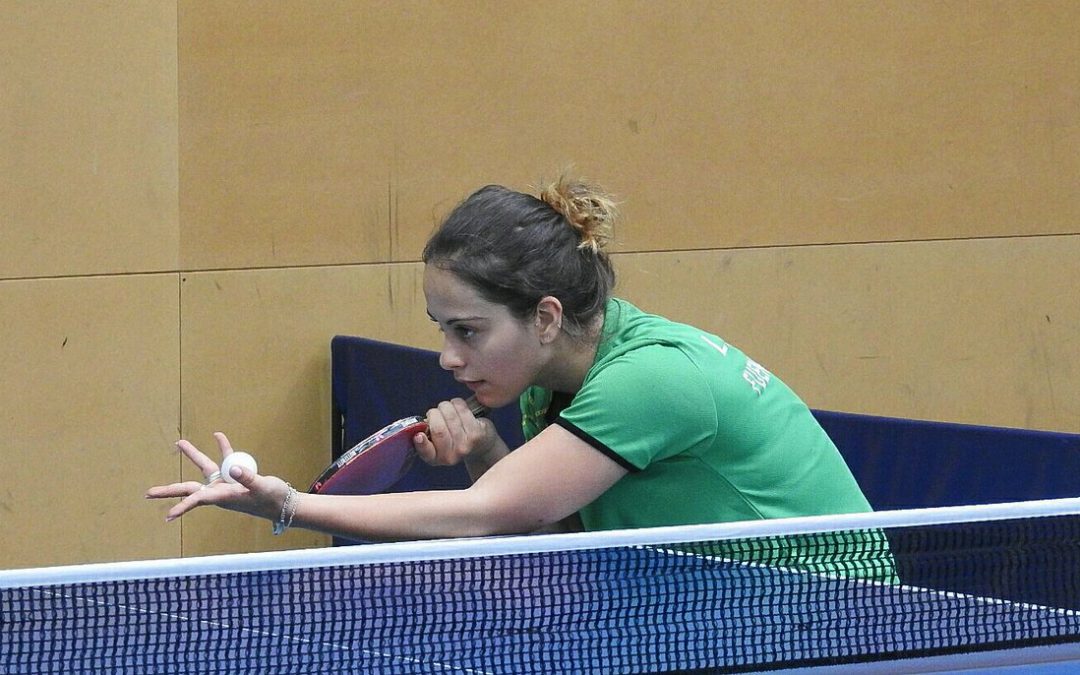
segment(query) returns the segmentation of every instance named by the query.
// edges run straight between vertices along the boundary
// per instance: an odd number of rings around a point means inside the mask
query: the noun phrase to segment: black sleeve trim
[[[630,472],[637,472],[641,470],[604,444],[594,438],[590,435],[560,416],[553,422],[563,428],[602,453]]]

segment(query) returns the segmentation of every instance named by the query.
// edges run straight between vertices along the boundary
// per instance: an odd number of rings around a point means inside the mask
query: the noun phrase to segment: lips
[[[478,388],[483,384],[483,380],[472,380],[458,379],[457,381],[465,386],[471,390],[475,391]]]

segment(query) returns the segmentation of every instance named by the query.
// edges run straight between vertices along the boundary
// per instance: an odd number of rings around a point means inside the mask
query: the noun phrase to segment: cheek
[[[536,350],[529,347],[525,337],[517,334],[506,337],[496,345],[492,345],[493,349],[484,355],[484,365],[491,377],[506,381],[506,383],[523,387],[531,383],[535,368]]]
[[[515,373],[528,369],[527,355],[521,354],[519,350],[511,349],[501,349],[486,356],[484,366],[495,374],[506,374]]]

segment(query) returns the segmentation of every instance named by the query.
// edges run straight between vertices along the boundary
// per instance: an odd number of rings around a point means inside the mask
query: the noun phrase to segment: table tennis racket
[[[355,495],[382,493],[396,483],[408,471],[416,457],[412,439],[415,434],[426,432],[428,428],[426,418],[421,416],[411,416],[396,421],[377,431],[344,452],[320,474],[310,486],[309,492],[318,494]],[[473,416],[485,415],[489,410],[477,401],[474,396],[466,401]]]

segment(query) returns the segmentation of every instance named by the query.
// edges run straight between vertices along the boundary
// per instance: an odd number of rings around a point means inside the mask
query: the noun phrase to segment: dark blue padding
[[[1080,435],[872,416],[814,409],[815,415],[836,443],[873,507],[878,510],[993,503],[1080,496]],[[438,365],[437,352],[357,337],[337,336],[332,341],[334,456],[391,421],[410,415],[422,414],[435,402],[469,393]],[[429,467],[419,462],[392,491],[463,487],[469,482],[462,467]],[[512,404],[491,414],[499,431],[511,449],[521,444],[520,411]]]
[[[936,422],[816,410],[814,414],[841,451],[871,504],[878,510],[998,503],[1080,496],[1080,435],[1054,432]]]

